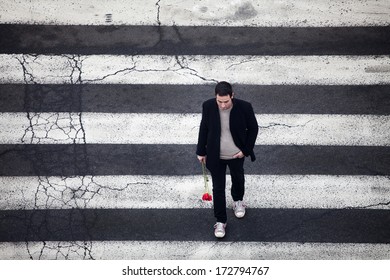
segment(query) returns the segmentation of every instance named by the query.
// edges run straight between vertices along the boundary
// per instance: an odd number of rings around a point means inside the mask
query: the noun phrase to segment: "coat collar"
[[[235,105],[237,105],[237,101],[236,100],[238,99],[234,98],[232,100],[233,105],[232,112],[234,108],[238,106]],[[219,108],[215,98],[214,99],[214,109],[215,107],[218,112],[219,110]]]

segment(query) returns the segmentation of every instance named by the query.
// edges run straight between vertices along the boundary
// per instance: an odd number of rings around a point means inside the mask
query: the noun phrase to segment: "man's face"
[[[233,100],[233,94],[231,98],[230,95],[222,96],[221,96],[217,94],[216,97],[216,101],[218,105],[219,109],[223,110],[227,110],[231,108],[233,105],[232,98]]]

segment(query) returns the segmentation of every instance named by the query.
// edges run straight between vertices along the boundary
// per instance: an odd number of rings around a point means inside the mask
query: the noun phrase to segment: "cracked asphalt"
[[[166,209],[90,208],[90,203],[107,189],[116,193],[119,201],[123,192],[145,182],[127,182],[120,186],[99,183],[95,177],[113,175],[191,176],[199,170],[194,145],[156,144],[101,144],[87,143],[88,135],[83,124],[83,112],[136,113],[200,113],[202,102],[213,96],[213,86],[218,79],[207,75],[192,65],[191,56],[208,55],[220,56],[263,55],[267,56],[364,55],[389,57],[390,27],[356,27],[292,28],[272,27],[267,28],[243,27],[165,26],[160,19],[162,0],[155,2],[157,26],[109,26],[0,24],[1,54],[11,54],[18,63],[17,73],[23,82],[3,81],[0,85],[0,112],[24,112],[29,125],[20,140],[22,144],[5,143],[0,145],[0,177],[31,176],[37,179],[32,210],[23,205],[11,210],[0,209],[0,242],[22,242],[30,259],[41,259],[48,250],[58,259],[66,258],[94,259],[94,244],[101,241],[199,241],[216,242],[211,230],[214,220],[209,208],[179,209],[174,206]],[[385,188],[382,202],[338,209],[290,208],[250,208],[247,217],[241,221],[234,220],[229,212],[229,233],[222,242],[266,242],[390,244],[389,190]],[[295,114],[390,115],[390,85],[385,82],[358,84],[282,84],[235,84],[237,96],[251,102],[257,114]],[[247,173],[257,175],[316,175],[347,176],[360,175],[390,178],[390,146],[274,145],[256,145],[257,162],[245,166]],[[166,84],[147,84],[138,79],[135,83],[109,83],[111,77],[133,76],[139,73],[151,76],[170,72],[195,82],[188,84],[170,82]],[[99,55],[115,55],[115,61],[102,61],[103,75],[95,79],[86,68],[87,60]],[[240,6],[234,16],[244,18],[254,16],[254,6]],[[165,63],[156,68],[139,57],[156,54]],[[366,68],[368,74],[389,75],[388,67],[379,65]],[[301,125],[274,123],[260,127],[260,131],[275,127],[293,128],[306,126],[309,122]],[[238,63],[228,62],[227,71],[254,61],[243,57]],[[47,63],[57,65],[60,71],[47,71]],[[30,249],[35,241],[39,243],[40,253]],[[39,69],[46,69],[47,76],[40,75]],[[59,143],[47,144],[46,139]],[[115,15],[106,17],[109,23]]]

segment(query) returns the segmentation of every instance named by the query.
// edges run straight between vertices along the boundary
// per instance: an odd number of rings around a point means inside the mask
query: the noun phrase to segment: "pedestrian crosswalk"
[[[212,242],[200,241],[102,241],[93,243],[93,249],[89,250],[91,246],[90,242],[73,242],[73,243],[57,241],[57,242],[47,241],[44,245],[40,242],[18,243],[0,243],[3,259],[25,259],[27,249],[32,259],[73,259],[88,258],[118,260],[126,260],[130,258],[138,260],[201,260],[210,259],[214,260],[225,259],[256,260],[260,259],[275,260],[305,260],[309,259],[324,260],[345,259],[352,260],[374,260],[380,257],[386,258],[388,254],[388,247],[381,244],[364,243],[360,244],[346,243],[312,243],[290,242],[233,242],[229,244],[225,242]]]
[[[22,23],[56,25],[121,25],[202,26],[216,26],[297,27],[311,26],[315,27],[330,26],[387,26],[389,20],[387,16],[390,10],[386,0],[348,1],[339,1],[325,0],[320,3],[314,3],[309,0],[298,0],[291,3],[282,1],[276,2],[267,0],[250,2],[238,0],[228,2],[221,0],[203,0],[195,1],[191,0],[185,4],[179,0],[162,0],[142,2],[137,0],[133,1],[115,0],[109,4],[102,0],[95,0],[91,3],[84,2],[76,3],[70,0],[61,1],[57,0],[52,1],[42,0],[38,2],[19,1],[5,5],[7,1],[2,0],[2,22],[13,23]],[[107,21],[109,15],[110,21]]]
[[[173,204],[177,208],[189,209],[194,208],[210,208],[211,204],[199,200],[199,183],[202,179],[200,175],[188,176],[136,175],[108,175],[104,176],[80,176],[66,177],[54,176],[43,178],[25,176],[11,177],[2,177],[1,188],[3,195],[0,200],[3,210],[16,210],[22,208],[27,210],[44,209],[48,206],[52,209],[69,209],[80,207],[112,209],[117,208],[146,209],[154,208],[161,209],[170,208]],[[390,180],[383,176],[346,176],[314,175],[248,175],[246,179],[248,196],[245,201],[253,208],[312,208],[325,209],[362,208],[387,209],[390,203],[385,198],[388,193],[387,186]],[[232,201],[228,197],[228,206],[232,208]],[[77,193],[82,195],[75,197]],[[39,192],[36,187],[40,186]],[[12,200],[8,199],[12,195]]]
[[[83,113],[80,117],[78,113],[47,113],[32,113],[27,119],[25,113],[0,113],[0,118],[10,120],[0,125],[1,132],[0,143],[9,144],[21,144],[25,143],[38,144],[70,144],[75,143],[80,144],[85,143],[110,144],[196,144],[199,125],[201,118],[201,114],[183,114],[127,113],[116,114],[106,113]],[[257,145],[349,145],[372,146],[390,146],[390,116],[364,115],[323,115],[285,114],[265,114],[256,116],[262,133],[257,140]],[[79,136],[86,134],[85,139]]]
[[[178,84],[211,83],[226,78],[241,84],[278,84],[281,80],[285,84],[349,84],[353,85],[368,84],[388,84],[390,80],[388,76],[390,60],[389,56],[247,56],[170,56],[148,55],[119,56],[99,55],[82,56],[58,55],[18,55],[13,54],[0,56],[3,66],[3,71],[0,79],[1,83],[22,83],[26,81],[42,84],[83,83],[141,84]],[[215,73],[214,67],[220,70]]]
[[[387,1],[293,1],[176,1],[100,1],[42,1],[0,1],[0,173],[0,259],[379,259],[390,259],[390,57],[390,5]],[[258,161],[245,164],[246,175],[248,216],[238,222],[230,212],[226,239],[217,242],[213,235],[214,220],[210,202],[202,201],[203,181],[195,153],[202,101],[212,97],[215,81],[227,80],[233,84],[236,96],[252,103],[259,125],[259,134],[255,149]]]

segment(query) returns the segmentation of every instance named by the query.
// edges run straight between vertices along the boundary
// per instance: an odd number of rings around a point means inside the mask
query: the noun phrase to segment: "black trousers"
[[[217,168],[211,173],[213,188],[214,214],[218,222],[226,223],[227,219],[226,208],[226,195],[225,191],[226,187],[226,174],[227,166],[229,167],[232,183],[231,190],[231,194],[234,201],[243,200],[245,189],[245,185],[244,168],[243,168],[245,157],[241,158],[228,160],[219,160],[219,164]]]

